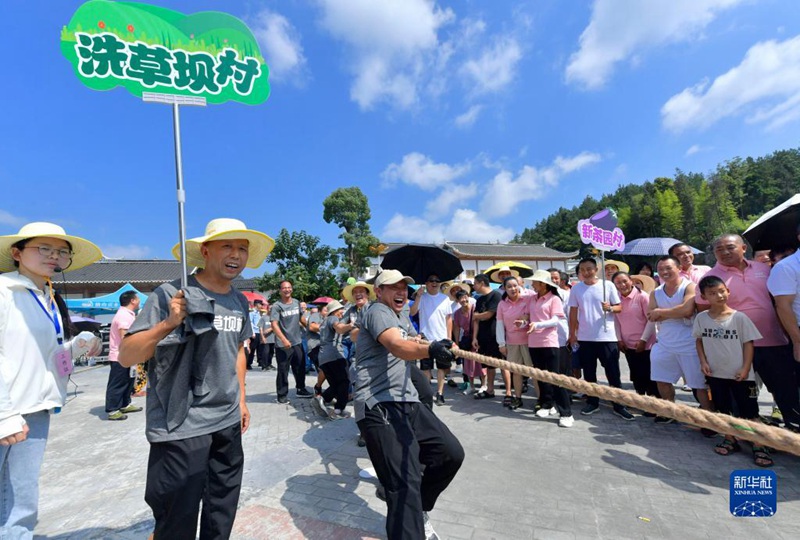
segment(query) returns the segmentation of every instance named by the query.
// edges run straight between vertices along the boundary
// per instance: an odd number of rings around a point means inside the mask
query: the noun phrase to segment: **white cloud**
[[[716,17],[720,12],[742,2],[741,0],[595,0],[590,22],[581,35],[579,50],[572,55],[566,70],[566,80],[589,89],[597,89],[603,87],[611,76],[616,64],[628,60],[638,62],[642,52],[662,45],[695,39],[702,36],[702,32]]]
[[[413,152],[404,156],[400,164],[390,164],[382,174],[385,184],[392,185],[398,180],[407,184],[416,186],[430,192],[441,185],[446,184],[468,172],[470,168],[468,164],[452,166],[444,163],[435,163],[429,157],[417,152]]]
[[[303,83],[307,74],[306,70],[307,61],[304,55],[299,32],[285,17],[267,9],[263,9],[256,17],[251,27],[263,53],[270,71],[270,81],[289,81],[299,85]]]
[[[127,245],[106,245],[100,246],[103,254],[106,258],[117,259],[117,258],[133,260],[136,259],[143,259],[149,257],[150,251],[150,247],[134,244]]]
[[[600,162],[602,158],[598,153],[583,152],[575,156],[566,158],[561,156],[556,157],[552,165],[539,169],[526,165],[515,177],[509,170],[502,170],[493,178],[487,191],[482,201],[481,214],[490,217],[504,216],[513,212],[520,203],[530,200],[536,200],[543,197],[558,185],[559,180],[564,176],[592,164]]]
[[[351,90],[351,97],[364,110],[370,109],[379,101],[386,101],[402,108],[409,108],[417,102],[419,87],[422,83],[426,66],[436,61],[439,42],[437,31],[455,18],[451,9],[442,10],[429,0],[385,0],[379,3],[372,0],[318,0],[323,10],[322,26],[335,37],[347,43],[354,52],[352,67],[355,77]]]
[[[386,225],[380,237],[388,241],[428,243],[441,243],[445,241],[496,242],[507,242],[515,235],[512,229],[492,224],[480,218],[475,211],[467,209],[458,209],[454,213],[449,223],[433,222],[420,217],[395,214]]]
[[[479,116],[483,108],[483,105],[472,105],[467,111],[460,115],[455,118],[455,123],[457,127],[464,128],[471,127],[475,122]]]
[[[27,220],[23,217],[17,216],[7,211],[0,209],[0,225],[5,225],[14,226],[18,227],[24,224]]]
[[[444,187],[437,197],[426,204],[426,215],[431,218],[449,214],[450,210],[454,207],[464,203],[473,198],[477,195],[477,184],[473,183],[466,186],[454,184]]]
[[[769,130],[800,119],[800,35],[782,42],[772,40],[755,44],[747,52],[741,63],[718,77],[711,84],[706,80],[671,97],[661,108],[662,121],[665,128],[676,133],[689,129],[705,129],[723,118],[746,114],[748,123],[765,123]]]
[[[353,76],[349,96],[363,110],[371,110],[382,104],[401,110],[417,110],[446,94],[465,101],[467,105],[476,97],[500,91],[514,80],[517,66],[524,52],[518,36],[530,30],[524,17],[515,17],[511,29],[505,28],[499,33],[489,34],[485,20],[466,17],[459,20],[452,9],[440,6],[436,0],[316,0],[321,9],[320,25],[336,39],[344,43],[347,51],[346,63]],[[475,121],[467,115],[462,121]]]
[[[708,149],[699,145],[695,144],[688,148],[686,152],[685,153],[685,157],[688,157],[700,152],[705,151]]]
[[[479,57],[466,61],[461,69],[461,73],[472,82],[472,93],[479,95],[497,92],[501,90],[511,83],[515,75],[515,69],[522,56],[522,50],[518,42],[513,38],[506,37],[498,40],[490,47],[486,48]]]

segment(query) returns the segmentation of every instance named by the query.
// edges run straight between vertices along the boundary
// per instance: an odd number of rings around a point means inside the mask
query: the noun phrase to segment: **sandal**
[[[772,459],[769,454],[769,448],[762,446],[753,446],[753,452],[754,462],[757,466],[762,467],[771,467],[774,463]]]
[[[474,399],[478,400],[487,399],[491,399],[495,397],[495,393],[489,393],[485,391],[479,391],[479,392],[475,394]]]
[[[730,439],[725,439],[717,445],[714,450],[718,455],[726,456],[740,451],[741,447],[738,442],[729,440]]]
[[[510,408],[512,404],[513,400],[512,396],[510,396],[506,395],[505,397],[504,395],[503,401],[502,403],[503,407],[507,407]]]

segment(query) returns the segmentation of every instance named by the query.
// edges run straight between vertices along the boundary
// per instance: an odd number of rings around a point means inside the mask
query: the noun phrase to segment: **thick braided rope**
[[[560,374],[522,365],[460,349],[454,348],[453,352],[456,356],[520,374],[545,382],[656,414],[660,416],[670,417],[682,422],[724,433],[765,446],[800,456],[800,436],[787,430],[765,425],[759,422],[736,418],[719,413],[713,413],[700,409],[608,386],[603,386]]]

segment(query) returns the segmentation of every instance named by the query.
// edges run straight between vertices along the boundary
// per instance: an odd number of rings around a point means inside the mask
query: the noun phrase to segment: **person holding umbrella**
[[[452,334],[452,309],[450,300],[447,295],[440,292],[440,285],[442,281],[437,274],[430,274],[425,281],[425,286],[418,289],[415,294],[415,301],[410,310],[410,316],[419,315],[420,333],[424,338],[430,341],[437,341],[450,338]],[[437,392],[435,398],[435,403],[442,406],[445,402],[443,395],[446,377],[450,369],[450,364],[440,362],[435,365],[437,372]],[[420,360],[420,368],[430,382],[431,379],[431,371],[434,367],[434,359],[430,358]]]
[[[768,265],[755,261],[750,261],[745,258],[747,247],[741,236],[734,234],[725,234],[715,239],[712,245],[718,262],[706,275],[721,278],[730,292],[728,304],[732,309],[740,311],[752,320],[762,337],[754,341],[753,367],[773,396],[782,414],[786,427],[795,431],[800,431],[800,400],[798,396],[797,365],[793,356],[793,349],[784,332],[772,303],[768,283],[771,269]],[[699,312],[708,309],[710,303],[698,293],[695,299]]]
[[[84,267],[100,259],[102,254],[99,248],[87,240],[67,234],[60,226],[43,221],[24,225],[17,234],[0,237],[0,310],[0,473],[0,538],[32,538],[38,515],[39,476],[49,433],[51,414],[58,413],[65,403],[67,383],[73,367],[73,359],[84,353],[96,355],[101,347],[100,340],[88,331],[74,336],[65,302],[53,288],[51,278],[56,272]]]

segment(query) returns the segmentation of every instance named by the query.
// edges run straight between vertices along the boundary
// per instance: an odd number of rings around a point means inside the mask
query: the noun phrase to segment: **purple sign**
[[[596,249],[604,251],[616,251],[624,249],[625,245],[625,239],[624,234],[621,229],[617,226],[617,217],[615,211],[609,208],[601,211],[595,214],[588,219],[579,220],[577,228],[583,243],[590,244]]]

